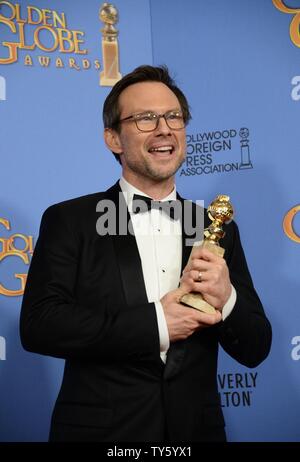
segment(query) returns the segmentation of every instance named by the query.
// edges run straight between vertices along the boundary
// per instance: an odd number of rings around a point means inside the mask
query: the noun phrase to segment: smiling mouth
[[[149,149],[148,152],[151,153],[158,153],[164,155],[171,155],[174,151],[174,147],[170,145],[167,146],[155,147]]]

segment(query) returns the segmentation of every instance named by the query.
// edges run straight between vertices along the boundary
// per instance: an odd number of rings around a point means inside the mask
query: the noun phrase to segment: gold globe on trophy
[[[100,86],[113,86],[122,76],[119,70],[119,53],[117,36],[118,38],[118,31],[115,27],[115,25],[118,21],[118,11],[113,4],[106,2],[101,7],[99,13],[99,19],[104,23],[104,27],[101,29],[102,35],[102,46],[103,66],[103,70],[100,74]]]
[[[225,249],[220,246],[219,240],[225,236],[225,233],[222,228],[223,224],[229,223],[233,217],[234,212],[232,204],[230,202],[230,197],[226,195],[218,195],[208,208],[208,216],[212,222],[209,227],[204,230],[204,240],[201,245],[217,255],[223,257],[224,255]],[[184,295],[181,299],[181,302],[186,305],[207,313],[215,313],[215,308],[205,301],[200,293],[194,293],[193,292]],[[194,251],[199,247],[195,244],[191,252],[190,259],[192,258]]]

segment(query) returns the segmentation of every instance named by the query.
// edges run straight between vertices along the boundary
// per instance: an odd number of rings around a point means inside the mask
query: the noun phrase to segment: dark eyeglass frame
[[[150,111],[146,111],[142,113],[134,114],[127,117],[119,120],[119,123],[132,120],[134,121],[136,126],[139,131],[144,132],[151,132],[156,130],[158,126],[160,118],[164,118],[165,121],[168,127],[172,130],[181,130],[185,128],[186,124],[182,112],[177,110],[170,110],[163,114],[158,114],[154,112]],[[156,124],[154,128],[148,129],[143,129],[139,128],[138,123],[142,116],[155,116],[151,119],[156,122]],[[168,116],[173,114],[181,117],[183,122],[183,126],[181,127],[175,128],[170,126],[168,122]]]

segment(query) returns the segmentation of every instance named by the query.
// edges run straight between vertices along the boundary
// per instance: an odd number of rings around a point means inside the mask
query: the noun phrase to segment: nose
[[[168,125],[165,119],[164,115],[159,115],[158,124],[157,129],[156,127],[156,131],[159,135],[160,134],[166,135],[171,134],[171,130]]]

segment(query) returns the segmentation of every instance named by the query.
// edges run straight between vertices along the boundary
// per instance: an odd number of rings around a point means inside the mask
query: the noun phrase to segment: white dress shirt
[[[182,233],[180,220],[172,220],[166,213],[159,209],[154,208],[146,212],[140,213],[133,213],[132,208],[133,195],[137,194],[149,197],[148,195],[131,185],[122,177],[120,180],[120,186],[125,198],[132,224],[141,260],[143,274],[148,301],[149,303],[154,302],[156,310],[158,325],[160,344],[160,351],[161,359],[166,363],[166,357],[170,344],[168,330],[162,306],[160,300],[165,294],[172,290],[176,289],[179,285],[181,275],[182,245]],[[232,286],[232,293],[222,312],[223,321],[229,315],[236,301],[236,292]],[[163,199],[163,201],[176,200],[176,186],[173,190],[169,195]]]

